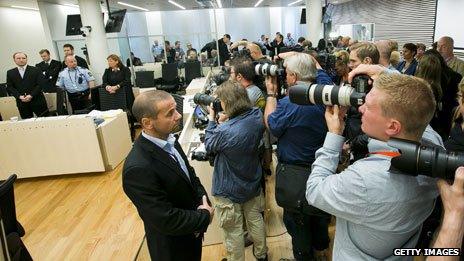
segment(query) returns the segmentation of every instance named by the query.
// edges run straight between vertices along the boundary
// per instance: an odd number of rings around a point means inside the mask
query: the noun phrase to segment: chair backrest
[[[155,87],[154,78],[154,71],[137,71],[135,72],[136,76],[135,83],[136,87],[145,88]]]
[[[175,100],[176,102],[176,109],[182,116],[180,120],[179,126],[181,130],[182,128],[183,130],[183,103],[184,97],[180,95],[176,94],[171,94]]]
[[[162,76],[163,84],[173,84],[178,83],[178,72],[177,63],[165,63],[161,65],[162,67]]]
[[[193,79],[201,77],[201,65],[200,61],[189,61],[184,64],[185,66],[185,80],[188,85]]]
[[[105,88],[101,87],[97,90],[99,90],[100,102],[100,106],[102,111],[117,109],[127,110],[128,108],[127,102],[126,99],[126,94],[124,88],[119,89],[116,93],[112,94],[108,92]]]
[[[6,83],[0,83],[0,97],[7,97],[8,95]]]
[[[0,210],[2,214],[3,223],[4,223],[5,234],[7,235],[11,233],[15,232],[21,235],[24,229],[18,225],[15,206],[14,189],[13,185],[17,177],[14,173],[7,180],[3,181],[0,185]]]

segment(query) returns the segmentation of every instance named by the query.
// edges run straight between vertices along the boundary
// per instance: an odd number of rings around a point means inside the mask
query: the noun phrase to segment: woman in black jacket
[[[129,69],[124,66],[120,58],[114,54],[110,54],[107,59],[109,67],[105,71],[102,78],[102,88],[105,88],[106,91],[112,94],[122,91],[124,91],[126,95],[126,100],[127,110],[131,111],[134,100],[134,95],[132,90],[131,77],[131,73]]]

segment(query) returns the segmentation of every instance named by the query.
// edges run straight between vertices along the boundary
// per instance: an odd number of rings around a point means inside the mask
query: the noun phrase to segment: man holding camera
[[[293,254],[296,260],[310,260],[314,257],[323,258],[329,245],[328,226],[331,217],[327,214],[308,205],[305,199],[305,183],[309,174],[315,151],[322,146],[324,137],[327,130],[324,118],[324,107],[320,105],[314,105],[304,106],[291,103],[288,96],[277,101],[277,86],[275,78],[266,80],[267,98],[265,112],[265,123],[272,134],[278,138],[277,152],[278,158],[278,163],[276,171],[276,200],[279,206],[283,207],[284,211],[283,217],[285,226],[292,238],[292,244]],[[331,84],[330,79],[322,70],[317,71],[315,61],[310,55],[302,53],[287,54],[284,63],[286,70],[286,81],[289,87],[299,84],[308,84],[315,82],[322,84]]]
[[[230,75],[232,80],[237,81],[240,85],[242,87],[246,90],[249,98],[253,106],[260,108],[263,111],[265,106],[266,101],[262,92],[254,83],[253,81],[255,77],[254,65],[250,59],[243,57],[239,57],[232,60],[231,63]]]
[[[335,240],[332,260],[374,259],[404,260],[405,257],[394,258],[393,253],[394,248],[414,248],[418,240],[423,222],[431,213],[438,193],[436,182],[433,178],[422,176],[410,176],[390,167],[392,157],[398,156],[398,150],[386,144],[392,137],[415,141],[421,141],[437,144],[440,140],[435,132],[431,131],[424,132],[433,114],[435,103],[433,94],[427,82],[415,77],[384,72],[385,68],[377,65],[369,66],[363,65],[351,73],[350,77],[359,73],[367,73],[374,81],[373,88],[367,95],[364,104],[358,109],[362,114],[362,130],[371,137],[368,144],[369,152],[366,158],[360,160],[335,176],[344,140],[343,135],[345,110],[335,106],[327,107],[325,115],[328,131],[323,147],[316,152],[316,159],[313,164],[311,174],[307,181],[306,198],[310,204],[337,217]]]

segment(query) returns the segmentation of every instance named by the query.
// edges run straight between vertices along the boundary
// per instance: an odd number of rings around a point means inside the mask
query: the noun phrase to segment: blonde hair
[[[402,125],[404,134],[419,139],[435,113],[436,103],[430,86],[425,80],[412,76],[399,74],[383,73],[374,83],[374,88],[379,90],[387,96],[379,102],[383,116],[393,118],[399,121]]]
[[[390,62],[395,68],[399,64],[401,57],[400,52],[396,51],[392,51],[390,57]]]
[[[218,98],[224,103],[224,112],[230,117],[228,118],[233,118],[251,109],[252,105],[246,90],[240,86],[238,82],[228,80],[219,86],[215,93]]]
[[[356,55],[362,62],[365,58],[369,57],[372,61],[373,64],[379,64],[380,54],[375,44],[366,42],[360,42],[362,43],[357,43],[350,46],[349,50],[352,51],[356,51]]]

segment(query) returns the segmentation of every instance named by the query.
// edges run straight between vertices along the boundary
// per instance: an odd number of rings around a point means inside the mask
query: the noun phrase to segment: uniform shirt
[[[89,82],[95,80],[92,74],[88,69],[77,66],[75,69],[66,68],[59,73],[57,83],[56,81],[56,86],[60,87],[70,93],[74,93],[81,92],[85,91],[89,89]],[[83,80],[79,81],[80,77]]]

